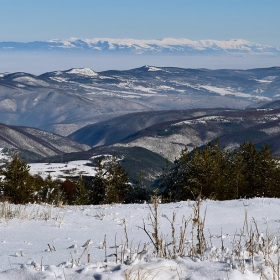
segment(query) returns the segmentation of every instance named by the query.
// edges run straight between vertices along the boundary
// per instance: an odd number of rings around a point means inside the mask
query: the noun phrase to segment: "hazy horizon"
[[[191,40],[204,40],[208,39],[223,41],[235,38],[270,46],[280,47],[280,38],[279,34],[280,26],[279,14],[280,4],[279,0],[256,1],[252,0],[230,0],[226,1],[218,0],[172,0],[144,0],[140,1],[122,0],[79,0],[50,0],[46,1],[30,0],[1,0],[0,19],[1,32],[0,42],[25,42],[44,41],[54,39],[62,40],[73,37],[78,38],[123,38],[146,39],[175,38],[187,38]],[[145,56],[111,56],[99,54],[89,56],[77,54],[73,55],[29,53],[12,53],[0,52],[0,72],[14,72],[21,71],[38,74],[50,71],[67,69],[77,67],[89,67],[96,71],[116,69],[121,70],[139,67],[144,65],[167,66],[190,68],[208,68],[212,69],[229,68],[238,68],[243,69],[275,66],[280,65],[280,57],[262,56],[239,57],[227,56],[171,56],[167,55]]]
[[[122,38],[149,39],[174,37],[179,38],[188,38],[194,40],[208,39],[223,40],[228,40],[232,38],[242,38],[252,42],[256,42],[280,47],[280,38],[279,33],[280,25],[279,14],[280,4],[279,0],[258,1],[254,0],[229,0],[225,1],[219,0],[172,0],[144,0],[140,1],[122,0],[115,1],[109,0],[58,0],[39,1],[35,0],[1,0],[0,19],[1,32],[0,41],[15,41],[19,42],[36,41],[52,39],[63,39],[72,37],[81,38]]]
[[[90,68],[95,71],[99,72],[109,70],[127,70],[147,65],[162,67],[198,68],[219,69],[241,69],[262,68],[280,66],[280,57],[276,56],[254,55],[244,56],[218,55],[220,56],[200,55],[189,56],[187,55],[177,55],[173,56],[169,55],[125,55],[103,54],[90,54],[68,53],[58,53],[54,52],[50,53],[0,53],[0,73],[9,72],[25,72],[37,75],[52,71],[65,70],[72,68]]]

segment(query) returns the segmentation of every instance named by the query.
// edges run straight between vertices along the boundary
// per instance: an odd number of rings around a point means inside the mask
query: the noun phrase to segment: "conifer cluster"
[[[180,157],[174,161],[174,166],[170,169],[166,168],[158,181],[159,193],[165,201],[173,201],[193,199],[199,196],[210,199],[221,200],[257,197],[280,197],[280,170],[279,159],[272,155],[269,145],[264,145],[258,150],[252,142],[245,142],[236,149],[232,150],[220,148],[218,140],[208,143],[202,147],[195,147],[191,152],[186,148],[182,150]],[[117,158],[113,157],[109,159],[99,159],[94,178],[85,180],[81,175],[78,179],[72,180],[68,179],[64,180],[53,179],[50,174],[44,179],[38,175],[34,176],[30,175],[28,164],[15,156],[12,161],[8,162],[0,170],[0,200],[4,200],[18,204],[41,202],[58,205],[67,203],[76,205],[122,203],[140,203],[150,200],[150,194],[143,182],[140,174],[138,182],[131,184],[128,175]]]
[[[159,186],[165,198],[171,201],[193,199],[200,195],[205,198],[222,200],[257,197],[280,197],[280,172],[279,159],[272,155],[269,145],[265,144],[258,150],[252,142],[245,142],[236,149],[232,150],[220,148],[218,140],[214,142],[209,142],[203,148],[195,147],[191,152],[186,148],[182,151],[179,159],[175,160],[173,168],[169,171],[162,174],[160,180]]]
[[[86,183],[82,175],[76,180],[67,179],[63,181],[58,179],[53,179],[50,174],[44,179],[38,175],[34,176],[30,175],[28,163],[20,160],[19,156],[15,156],[12,161],[6,162],[4,167],[0,171],[0,200],[18,204],[35,203],[45,203],[57,205],[66,204],[84,205],[91,204],[118,203],[127,203],[142,202],[149,199],[149,193],[146,188],[140,181],[134,185],[129,182],[128,175],[115,156],[106,160],[99,160],[96,170],[96,174],[86,188]]]

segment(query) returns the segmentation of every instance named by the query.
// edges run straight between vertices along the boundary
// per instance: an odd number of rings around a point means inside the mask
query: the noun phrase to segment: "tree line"
[[[174,167],[160,175],[159,186],[163,195],[166,200],[174,201],[190,199],[193,199],[200,195],[204,198],[219,200],[226,200],[243,198],[262,197],[280,197],[280,174],[279,157],[273,156],[269,145],[265,144],[258,150],[252,141],[240,144],[238,148],[231,150],[219,147],[219,140],[207,143],[204,147],[195,147],[191,152],[186,148],[182,151],[180,157],[174,161]]]
[[[135,184],[131,184],[127,174],[116,157],[112,157],[112,159],[104,161],[99,158],[95,176],[88,181],[85,177],[80,176],[77,180],[69,179],[63,180],[52,178],[50,174],[44,179],[38,175],[32,176],[29,172],[29,167],[27,163],[23,161],[16,155],[9,163],[8,160],[0,170],[0,175],[3,175],[0,179],[0,200],[18,204],[35,203],[45,203],[58,205],[63,204],[72,204],[79,205],[94,204],[117,203],[140,203],[149,200],[149,193],[147,189],[143,184],[141,180]]]
[[[195,147],[191,152],[186,148],[182,150],[180,157],[175,160],[171,169],[167,166],[159,176],[154,185],[163,201],[168,202],[191,199],[195,199],[199,196],[216,200],[222,200],[257,197],[280,197],[280,174],[279,157],[273,156],[269,145],[265,144],[258,150],[253,142],[243,142],[238,148],[231,150],[220,147],[218,140],[208,143],[202,147]],[[69,204],[84,205],[89,204],[122,203],[142,203],[149,200],[152,194],[143,183],[140,175],[138,181],[134,184],[130,183],[128,175],[115,156],[108,160],[98,159],[98,165],[95,169],[95,176],[89,178],[80,176],[79,178],[62,180],[52,178],[50,174],[44,179],[38,175],[30,176],[28,164],[16,156],[10,162],[6,162],[0,170],[0,200],[20,204],[30,203]]]

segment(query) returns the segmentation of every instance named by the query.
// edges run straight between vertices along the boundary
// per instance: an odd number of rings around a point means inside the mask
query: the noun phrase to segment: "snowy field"
[[[168,253],[165,258],[156,257],[154,253],[152,219],[148,217],[152,213],[148,204],[119,205],[71,206],[58,207],[35,205],[20,206],[0,203],[0,276],[0,280],[37,279],[150,279],[187,279],[191,280],[214,279],[279,279],[279,269],[276,263],[280,260],[278,243],[280,224],[279,212],[280,208],[280,199],[255,198],[248,200],[237,200],[220,202],[216,201],[203,201],[200,212],[202,221],[206,210],[204,230],[206,241],[206,246],[202,254],[192,253],[192,247],[196,246],[197,224],[194,220],[194,202],[183,202],[159,205],[159,234]],[[178,250],[180,240],[179,236],[183,217],[188,222],[184,243],[184,257],[173,251],[174,239]],[[171,228],[173,213],[176,213],[173,235]]]
[[[30,168],[29,172],[32,176],[38,174],[44,179],[50,174],[53,179],[62,179],[68,177],[76,177],[81,175],[84,176],[94,176],[96,172],[95,171],[94,167],[86,165],[91,163],[91,161],[85,160],[81,160],[77,161],[73,161],[66,163],[32,163],[28,164]]]

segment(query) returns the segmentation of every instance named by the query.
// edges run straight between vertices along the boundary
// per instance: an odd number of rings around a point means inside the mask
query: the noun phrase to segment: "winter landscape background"
[[[129,0],[59,0],[39,1],[33,0],[0,0],[0,279],[122,279],[127,280],[164,279],[280,279],[279,200],[280,169],[279,165],[280,143],[280,41],[279,0],[260,1],[154,0],[133,1]]]

